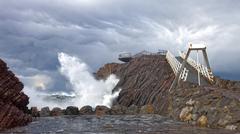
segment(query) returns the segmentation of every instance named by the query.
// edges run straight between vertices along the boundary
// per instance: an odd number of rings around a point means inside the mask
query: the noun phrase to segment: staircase
[[[166,58],[172,69],[175,75],[177,75],[177,74],[180,69],[182,65],[170,51],[167,51]],[[184,68],[182,72],[181,71],[180,79],[184,81],[188,80],[187,79],[189,70],[185,68]]]

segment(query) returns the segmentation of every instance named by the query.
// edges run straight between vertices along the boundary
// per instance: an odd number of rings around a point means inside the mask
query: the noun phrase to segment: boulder
[[[185,121],[190,121],[192,118],[192,113],[193,107],[187,107],[189,106],[185,107],[184,107],[181,112],[179,116],[180,120]]]
[[[59,116],[63,115],[63,112],[61,108],[56,107],[52,109],[50,114],[52,115],[50,116]]]
[[[131,106],[127,108],[125,114],[132,115],[139,114],[140,109],[139,108],[139,107],[135,105],[131,105]]]
[[[126,113],[127,107],[119,105],[115,105],[111,107],[111,109],[110,113],[113,115],[122,115]]]
[[[49,107],[43,107],[42,109],[41,107],[40,116],[41,117],[46,117],[50,116],[50,111]]]
[[[207,127],[208,123],[208,118],[204,115],[202,115],[198,120],[197,122],[198,126],[203,127]]]
[[[65,111],[65,115],[79,115],[79,111],[78,107],[72,106],[68,106]]]
[[[140,114],[154,114],[154,110],[155,112],[153,105],[147,104],[149,105],[145,105],[140,108]]]
[[[37,107],[31,107],[30,112],[33,118],[34,117],[39,117],[40,115],[38,110]]]
[[[104,106],[96,106],[95,110],[95,114],[100,117],[101,116],[105,115],[110,114],[110,109],[108,107]]]
[[[93,108],[90,106],[84,106],[80,109],[79,114],[82,115],[90,115],[94,114]]]

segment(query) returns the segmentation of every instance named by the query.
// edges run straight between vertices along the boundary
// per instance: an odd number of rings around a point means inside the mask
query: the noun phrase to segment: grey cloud
[[[57,58],[57,52],[65,52],[79,57],[83,60],[95,71],[103,64],[109,62],[117,62],[117,57],[118,53],[123,51],[138,52],[142,50],[156,51],[159,49],[168,49],[177,54],[177,50],[186,50],[187,43],[191,41],[206,41],[210,59],[214,72],[227,78],[236,79],[240,79],[239,73],[235,73],[240,71],[239,56],[240,48],[239,41],[240,20],[239,11],[240,2],[233,0],[190,1],[186,0],[181,1],[173,0],[166,1],[160,0],[141,1],[137,0],[104,0],[100,2],[97,0],[75,0],[71,1],[65,0],[54,0],[50,1],[44,0],[23,0],[20,2],[16,0],[9,0],[7,1],[0,1],[0,57],[5,59],[17,74],[24,76],[35,75],[43,73],[48,75],[56,79],[55,85],[61,85],[61,87],[67,84],[57,71],[59,64]],[[61,88],[56,86],[51,88]]]

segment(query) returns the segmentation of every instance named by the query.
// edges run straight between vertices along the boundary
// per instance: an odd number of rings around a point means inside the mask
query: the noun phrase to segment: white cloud
[[[36,74],[38,75],[30,76],[23,76],[19,75],[18,77],[24,82],[25,86],[33,90],[37,89],[38,90],[47,90],[47,88],[50,88],[53,81],[52,78],[46,75],[40,74]]]

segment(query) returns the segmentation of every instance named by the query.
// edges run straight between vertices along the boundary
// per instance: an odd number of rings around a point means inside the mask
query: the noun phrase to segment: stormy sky
[[[117,57],[120,52],[131,52],[135,53],[144,50],[155,52],[159,49],[168,49],[177,54],[177,50],[187,50],[187,42],[202,41],[206,43],[211,65],[215,74],[225,78],[231,79],[240,80],[240,7],[240,0],[147,0],[50,0],[0,0],[0,57],[5,60],[13,71],[22,79],[27,83],[33,83],[33,81],[42,80],[50,87],[59,90],[67,86],[64,78],[58,73],[59,63],[57,57],[57,52],[62,52],[79,57],[88,64],[93,72],[106,63],[113,62],[117,62]]]

